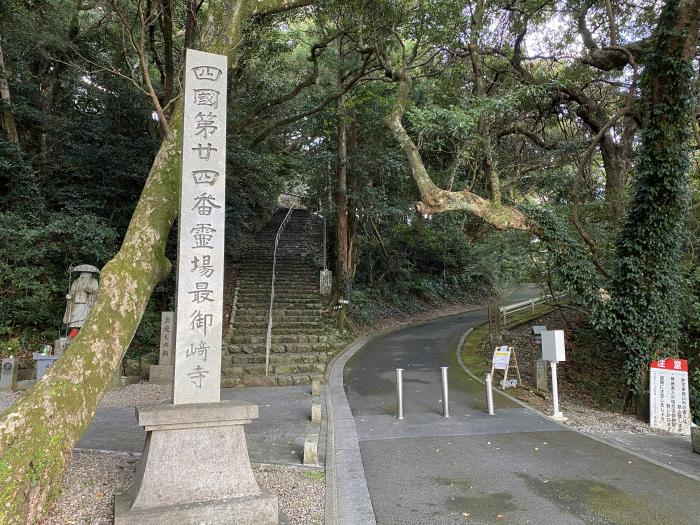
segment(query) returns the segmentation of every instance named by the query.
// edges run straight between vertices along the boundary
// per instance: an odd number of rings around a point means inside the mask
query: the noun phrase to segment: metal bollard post
[[[493,396],[492,383],[492,374],[486,374],[486,389],[487,397],[488,415],[495,415],[494,408]]]
[[[550,362],[551,368],[552,392],[553,409],[553,413],[552,418],[558,420],[566,420],[559,408],[558,391],[557,369],[557,365],[556,361]]]
[[[396,368],[397,392],[397,396],[398,400],[397,407],[397,419],[404,419],[403,410],[403,395],[402,380],[402,376],[403,368]]]
[[[448,367],[445,366],[441,367],[442,379],[442,383],[443,417],[449,417],[449,407],[448,384],[448,377],[447,375]]]

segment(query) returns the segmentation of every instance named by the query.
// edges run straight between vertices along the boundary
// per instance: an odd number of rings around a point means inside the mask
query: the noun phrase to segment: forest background
[[[305,188],[307,206],[327,218],[336,290],[351,299],[350,315],[357,323],[371,323],[381,316],[457,302],[475,303],[524,281],[542,282],[543,289],[569,292],[570,306],[585,315],[599,338],[626,358],[630,386],[634,387],[640,364],[655,354],[678,355],[691,359],[694,410],[700,414],[700,280],[699,257],[700,144],[697,45],[683,102],[693,113],[676,151],[668,147],[669,165],[681,158],[681,174],[672,173],[680,209],[659,198],[658,213],[671,219],[654,266],[669,308],[658,311],[652,301],[609,299],[611,290],[625,288],[620,253],[654,237],[636,230],[634,214],[651,215],[634,204],[645,167],[639,156],[645,121],[643,73],[654,44],[661,3],[652,1],[435,1],[419,2],[329,2],[247,21],[229,86],[227,241],[230,259],[247,235],[261,227],[275,210],[279,193]],[[3,354],[27,355],[60,332],[70,264],[89,263],[100,267],[116,255],[180,93],[184,49],[195,41],[208,6],[205,1],[141,0],[94,2],[79,0],[3,0],[0,16],[0,84],[3,134],[0,138],[0,348]],[[174,272],[155,289],[128,353],[150,352],[157,344],[161,310],[173,308]],[[469,196],[467,205],[427,207],[426,178],[442,189]],[[637,347],[620,336],[619,313],[660,335]],[[169,237],[166,255],[175,260],[175,238]],[[645,328],[624,332],[643,339]],[[525,213],[533,227],[517,223]]]

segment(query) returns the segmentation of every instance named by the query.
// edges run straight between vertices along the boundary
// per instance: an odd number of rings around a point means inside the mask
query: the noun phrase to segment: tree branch
[[[532,225],[528,224],[526,215],[514,208],[495,204],[475,194],[465,190],[456,192],[443,190],[434,184],[427,172],[418,149],[409,136],[402,124],[402,120],[410,92],[412,83],[410,76],[405,72],[393,72],[394,76],[399,78],[396,99],[391,111],[385,119],[385,123],[401,146],[407,158],[412,176],[417,186],[421,196],[421,201],[416,204],[417,212],[424,214],[434,214],[450,211],[466,211],[480,218],[497,229],[532,230]]]

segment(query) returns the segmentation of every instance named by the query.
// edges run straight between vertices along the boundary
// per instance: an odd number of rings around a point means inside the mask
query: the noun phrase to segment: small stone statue
[[[69,269],[71,273],[76,272],[80,272],[80,276],[71,284],[69,292],[66,296],[67,302],[66,310],[63,319],[64,324],[69,328],[68,337],[75,337],[87,318],[89,312],[95,303],[97,293],[99,285],[93,274],[99,275],[99,270],[95,267],[91,265],[80,265]]]

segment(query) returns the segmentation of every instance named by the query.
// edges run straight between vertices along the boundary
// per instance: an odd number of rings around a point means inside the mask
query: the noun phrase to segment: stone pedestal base
[[[243,426],[258,416],[258,406],[242,401],[224,401],[217,403],[176,405],[164,404],[136,407],[138,422],[148,433],[133,485],[128,492],[119,493],[115,499],[115,525],[186,524],[208,524],[276,525],[278,521],[277,497],[262,494],[256,482],[250,465]]]
[[[178,505],[153,509],[129,510],[130,499],[128,493],[120,492],[115,495],[115,525],[138,523],[140,525],[167,525],[236,524],[277,525],[279,521],[277,516],[278,508],[277,496],[263,495],[256,497],[246,497],[184,505]],[[274,520],[269,519],[274,515]]]
[[[149,383],[166,384],[173,384],[174,372],[174,365],[150,365],[149,374]]]

